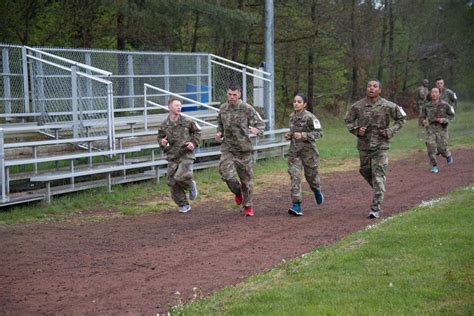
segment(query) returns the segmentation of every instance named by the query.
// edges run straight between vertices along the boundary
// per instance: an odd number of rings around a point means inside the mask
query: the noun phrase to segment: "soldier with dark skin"
[[[350,109],[346,114],[345,119],[346,126],[350,133],[357,137],[357,147],[359,152],[360,164],[359,172],[373,189],[374,193],[369,214],[369,218],[380,218],[381,207],[384,197],[386,178],[386,174],[388,166],[388,157],[389,141],[402,127],[406,120],[406,115],[402,108],[395,104],[385,99],[380,97],[381,91],[380,81],[376,80],[369,80],[367,84],[366,93],[366,97],[353,104]],[[395,123],[390,127],[391,120]]]
[[[440,77],[436,79],[436,86],[439,90],[440,94],[440,100],[441,100],[447,103],[451,106],[452,106],[454,110],[456,110],[457,104],[457,97],[456,93],[449,89],[445,87],[445,83],[443,78]]]
[[[454,117],[455,113],[454,108],[446,102],[440,99],[440,90],[436,87],[431,90],[431,101],[427,103],[420,114],[420,121],[422,125],[426,130],[426,143],[428,155],[431,165],[431,172],[435,174],[439,172],[437,164],[436,154],[438,153],[446,159],[448,166],[453,164],[454,161],[451,153],[448,148],[448,125]]]
[[[197,147],[199,143],[201,135],[200,127],[192,120],[181,115],[182,104],[179,98],[171,97],[168,102],[169,114],[166,120],[160,124],[158,132],[158,142],[163,151],[166,153],[168,163],[167,170],[167,179],[173,200],[178,205],[180,213],[187,213],[191,208],[187,199],[186,191],[189,191],[189,200],[195,200],[198,194],[196,182],[193,179],[193,163],[195,158],[194,151]]]
[[[296,216],[303,216],[303,211],[301,206],[302,200],[301,173],[301,169],[304,168],[304,175],[309,185],[315,196],[316,202],[320,206],[324,201],[324,196],[321,191],[318,171],[320,163],[319,158],[319,153],[315,141],[323,136],[322,129],[319,121],[314,114],[306,110],[307,102],[306,95],[299,93],[294,96],[293,105],[294,111],[290,116],[290,132],[285,134],[285,138],[291,142],[288,154],[288,170],[291,180],[291,192],[292,206],[287,213]]]
[[[227,185],[229,189],[235,196],[234,200],[237,205],[243,205],[243,211],[246,216],[253,216],[254,212],[252,195],[253,187],[253,148],[250,135],[262,135],[265,127],[264,123],[260,116],[252,106],[246,103],[241,100],[241,88],[236,85],[230,85],[227,91],[227,101],[220,106],[217,131],[215,135],[215,140],[221,143],[221,156],[219,166],[219,172],[223,180]]]
[[[423,79],[422,81],[422,85],[416,89],[415,94],[417,106],[418,113],[421,113],[422,108],[427,101],[427,97],[429,93],[429,89],[428,87],[429,83],[428,79]]]

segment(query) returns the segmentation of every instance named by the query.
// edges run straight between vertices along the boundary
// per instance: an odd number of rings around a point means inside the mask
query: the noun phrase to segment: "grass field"
[[[473,223],[474,185],[456,191],[445,198],[423,203],[419,207],[370,227],[365,230],[354,234],[332,246],[317,249],[301,257],[281,264],[267,273],[251,277],[235,287],[227,288],[206,299],[184,306],[174,306],[173,315],[363,315],[410,315],[417,314],[440,315],[472,315],[474,311],[474,254],[473,250],[474,238]]]
[[[83,220],[102,220],[109,217],[137,214],[151,212],[157,212],[175,207],[169,196],[169,190],[164,180],[158,185],[151,181],[137,184],[119,185],[113,187],[114,192],[110,194],[103,188],[54,197],[51,205],[36,203],[14,207],[0,211],[0,224],[12,224],[23,222],[61,220],[67,219],[72,215],[93,209],[104,210],[107,215],[83,217]],[[346,131],[342,117],[323,121],[324,137],[318,141],[318,146],[322,160],[320,172],[324,173],[358,167],[358,156],[356,148],[356,138]],[[390,159],[398,159],[408,156],[414,152],[425,152],[422,130],[418,128],[417,120],[410,120],[392,140]],[[474,147],[474,103],[460,103],[459,112],[454,122],[450,126],[450,147]],[[195,177],[199,185],[200,191],[198,202],[208,199],[219,199],[228,192],[226,186],[222,184],[216,168],[212,168],[195,172]],[[255,166],[255,183],[262,189],[271,185],[272,181],[266,181],[274,177],[288,177],[286,171],[286,160],[281,158],[275,158],[259,161]]]

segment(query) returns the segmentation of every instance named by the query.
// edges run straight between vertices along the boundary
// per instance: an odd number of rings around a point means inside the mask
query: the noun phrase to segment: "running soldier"
[[[429,80],[427,79],[423,79],[422,81],[422,85],[418,87],[415,91],[415,95],[416,99],[418,113],[421,113],[422,109],[422,108],[427,101],[427,99],[429,92],[428,86],[429,84]]]
[[[186,213],[191,210],[186,194],[189,190],[189,200],[195,200],[198,194],[196,182],[193,179],[193,163],[195,158],[194,149],[198,146],[201,135],[200,127],[193,121],[181,115],[182,104],[180,99],[173,97],[168,100],[169,115],[166,120],[161,123],[158,132],[158,142],[163,151],[166,153],[168,163],[167,170],[167,181],[170,188],[172,198],[179,208],[179,212]]]
[[[451,153],[448,148],[448,123],[454,118],[455,112],[454,108],[446,102],[440,99],[440,90],[436,87],[431,90],[430,97],[431,95],[431,101],[427,103],[420,115],[420,120],[423,126],[426,130],[426,143],[428,155],[431,165],[431,172],[435,174],[439,172],[437,164],[436,155],[438,153],[442,155],[447,161],[448,166],[452,165],[454,161]]]
[[[221,143],[221,156],[219,166],[219,172],[223,180],[227,185],[230,190],[235,196],[235,203],[239,205],[243,204],[243,211],[246,216],[253,216],[254,214],[252,195],[253,187],[253,171],[252,167],[253,163],[253,159],[252,154],[253,148],[250,135],[262,135],[264,130],[265,125],[259,114],[255,110],[252,106],[246,103],[241,100],[241,88],[236,85],[231,85],[227,91],[227,101],[220,106],[220,110],[218,116],[218,125],[215,140]]]
[[[445,102],[452,106],[454,110],[456,110],[457,104],[457,97],[456,93],[449,89],[445,87],[445,83],[442,77],[436,79],[436,86],[439,90],[440,94],[440,100]]]
[[[346,128],[358,138],[357,147],[359,152],[360,164],[359,172],[363,177],[373,188],[374,194],[369,214],[369,218],[380,218],[381,206],[384,197],[386,178],[386,173],[388,166],[388,157],[389,141],[403,126],[406,120],[406,115],[401,107],[380,97],[381,91],[380,81],[376,80],[369,80],[367,84],[366,97],[353,104],[350,109],[346,114],[345,118]],[[394,120],[394,125],[390,127],[390,119]]]
[[[301,172],[302,166],[304,169],[304,175],[309,185],[315,196],[316,204],[321,205],[324,201],[324,197],[321,191],[320,184],[320,179],[318,175],[318,171],[320,163],[319,158],[319,153],[315,141],[323,136],[321,125],[318,119],[310,112],[306,110],[307,102],[306,95],[299,93],[295,95],[293,102],[294,111],[290,116],[290,132],[285,134],[285,138],[291,141],[290,148],[288,154],[288,170],[291,180],[291,192],[292,206],[287,213],[297,216],[302,216],[303,212],[301,206],[302,201]]]

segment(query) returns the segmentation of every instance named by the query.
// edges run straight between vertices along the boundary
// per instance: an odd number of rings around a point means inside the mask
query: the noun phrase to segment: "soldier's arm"
[[[196,122],[192,121],[190,125],[190,131],[191,137],[190,142],[192,142],[195,148],[198,147],[201,137],[201,129],[199,125]]]
[[[402,128],[406,121],[406,114],[403,109],[400,106],[396,105],[392,108],[391,113],[391,115],[394,120],[394,125],[391,127],[387,129],[387,133],[388,139],[392,137]]]
[[[346,114],[344,120],[347,128],[349,132],[357,136],[358,136],[358,131],[359,127],[356,112],[354,108],[355,107],[351,107],[349,111]]]
[[[313,118],[308,118],[307,123],[306,123],[310,131],[308,132],[302,132],[302,136],[303,140],[313,141],[322,138],[323,134],[322,128],[320,122],[317,118],[311,119]]]
[[[159,145],[162,149],[168,146],[168,141],[166,133],[163,125],[161,125],[158,130],[157,140]],[[163,144],[163,139],[167,140],[166,141],[166,144]]]
[[[426,107],[424,106],[423,105],[419,114],[419,120],[418,120],[420,125],[424,127],[425,126],[427,125],[426,119],[427,115]]]
[[[257,129],[259,131],[255,134],[258,135],[263,135],[265,127],[265,123],[258,112],[255,109],[251,108],[250,107],[249,127],[252,127]]]
[[[453,107],[453,106],[450,105],[446,105],[446,112],[447,114],[446,123],[448,123],[453,120],[455,115],[455,111]]]

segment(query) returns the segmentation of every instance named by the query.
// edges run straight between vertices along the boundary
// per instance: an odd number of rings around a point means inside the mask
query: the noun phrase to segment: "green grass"
[[[74,214],[83,213],[93,209],[106,211],[111,216],[117,216],[156,212],[175,207],[169,196],[169,190],[163,177],[161,182],[158,186],[152,181],[138,184],[118,185],[113,187],[114,192],[109,194],[105,188],[97,189],[54,197],[51,206],[39,203],[8,208],[0,211],[0,224],[12,224],[24,222],[67,219]],[[348,133],[344,125],[343,117],[323,120],[324,137],[317,142],[322,161],[320,172],[324,173],[336,170],[344,170],[357,167],[358,161],[358,154],[356,148],[356,137]],[[417,120],[410,120],[392,140],[390,159],[402,158],[414,152],[425,152],[425,147],[422,130],[418,128]],[[454,122],[450,126],[450,147],[473,147],[474,141],[474,103],[460,103],[459,112]],[[216,168],[211,168],[195,172],[195,178],[199,185],[200,193],[198,201],[229,198],[228,190],[221,180]],[[255,179],[255,187],[259,189],[270,189],[273,185],[272,177],[288,177],[286,171],[287,166],[286,159],[278,157],[259,161],[254,167]],[[235,207],[229,203],[228,208]]]
[[[473,249],[474,239],[473,222],[474,186],[455,191],[447,197],[428,206],[420,206],[394,218],[388,219],[363,231],[354,234],[332,246],[320,248],[300,258],[283,263],[267,273],[251,277],[235,287],[229,287],[208,298],[183,307],[174,307],[174,314],[193,315],[384,315],[442,314],[451,315],[472,315],[474,311],[474,288]]]

